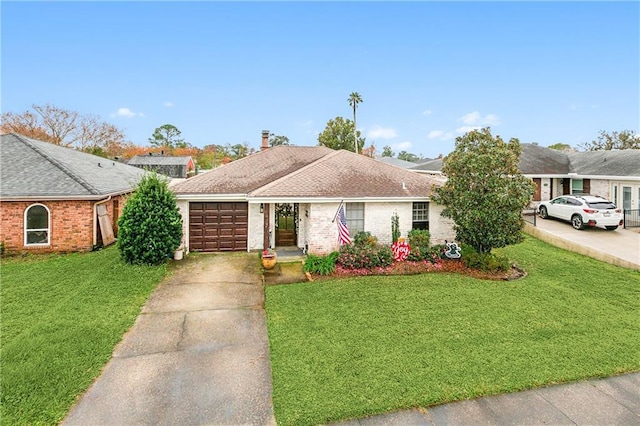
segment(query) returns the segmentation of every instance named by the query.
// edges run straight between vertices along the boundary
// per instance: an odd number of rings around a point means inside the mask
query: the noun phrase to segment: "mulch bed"
[[[424,262],[415,262],[407,261],[395,262],[390,266],[385,268],[365,269],[356,269],[354,270],[337,267],[335,272],[331,275],[327,276],[320,276],[314,275],[312,280],[319,280],[331,278],[339,278],[359,276],[382,275],[410,275],[428,273],[439,273],[443,272],[463,274],[478,279],[508,281],[515,280],[526,276],[526,272],[520,268],[514,265],[507,271],[487,272],[466,267],[462,261],[458,260],[443,260],[435,264]]]

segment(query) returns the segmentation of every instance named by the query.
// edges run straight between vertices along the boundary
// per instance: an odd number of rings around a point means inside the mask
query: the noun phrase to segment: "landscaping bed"
[[[327,275],[312,275],[313,281],[339,278],[374,275],[412,275],[428,273],[456,273],[479,279],[511,281],[526,276],[526,272],[518,266],[513,265],[506,271],[484,271],[468,267],[461,260],[444,259],[439,262],[435,263],[405,261],[395,262],[391,266],[371,269],[348,269],[337,267],[334,273]]]

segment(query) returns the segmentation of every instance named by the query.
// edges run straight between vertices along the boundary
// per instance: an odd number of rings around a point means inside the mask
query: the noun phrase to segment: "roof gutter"
[[[0,201],[4,202],[15,201],[67,201],[71,200],[76,201],[92,201],[101,200],[107,197],[122,195],[133,192],[136,188],[131,188],[129,189],[105,194],[95,195],[73,196],[75,195],[46,195],[24,196],[0,196]]]

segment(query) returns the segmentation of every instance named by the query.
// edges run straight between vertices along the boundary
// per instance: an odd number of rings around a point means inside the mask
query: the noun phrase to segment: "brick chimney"
[[[262,140],[261,151],[263,151],[269,148],[269,130],[263,130],[262,133]]]

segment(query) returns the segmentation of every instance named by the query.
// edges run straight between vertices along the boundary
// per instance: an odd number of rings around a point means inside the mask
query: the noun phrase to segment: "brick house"
[[[71,149],[32,139],[13,133],[0,135],[0,239],[7,253],[34,252],[40,253],[57,252],[89,251],[95,247],[112,243],[117,232],[117,221],[125,201],[124,197],[133,191],[137,183],[145,172],[137,168]]]
[[[416,173],[344,150],[333,150],[325,147],[285,146],[268,147],[268,132],[263,132],[261,151],[180,183],[173,187],[183,218],[184,248],[193,251],[242,251],[259,250],[265,247],[296,247],[311,253],[323,254],[338,249],[338,230],[334,218],[339,205],[344,202],[348,227],[352,236],[359,231],[368,231],[384,244],[391,244],[391,218],[394,213],[398,214],[401,234],[405,236],[413,228],[429,229],[434,243],[453,239],[454,233],[451,222],[439,216],[442,208],[429,200],[434,187],[443,183],[441,178]]]

